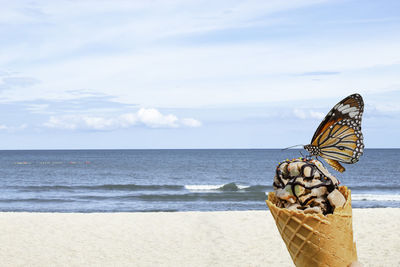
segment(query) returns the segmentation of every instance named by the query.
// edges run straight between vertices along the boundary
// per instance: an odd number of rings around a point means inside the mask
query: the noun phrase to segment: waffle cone
[[[336,267],[341,267],[348,266],[353,262],[357,261],[356,247],[353,241],[351,194],[350,190],[344,186],[338,188],[346,198],[346,202],[343,208],[336,208],[333,214],[324,215],[320,214],[306,214],[302,212],[277,207],[276,204],[278,200],[274,192],[269,192],[268,197],[267,204],[275,220],[278,229],[285,243],[293,261],[297,267],[323,266]]]

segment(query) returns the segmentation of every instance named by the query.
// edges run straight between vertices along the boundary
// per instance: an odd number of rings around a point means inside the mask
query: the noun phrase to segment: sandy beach
[[[293,266],[289,255],[276,227],[270,212],[266,211],[199,212],[153,213],[0,213],[0,261],[3,266]],[[365,266],[400,266],[400,244],[399,240],[400,224],[400,209],[386,208],[384,209],[353,209],[353,218],[355,238],[360,262]]]

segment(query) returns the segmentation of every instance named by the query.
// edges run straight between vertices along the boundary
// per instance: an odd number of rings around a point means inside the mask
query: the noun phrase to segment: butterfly
[[[361,130],[361,122],[364,106],[363,100],[360,94],[352,94],[341,101],[332,108],[321,123],[315,132],[310,144],[303,146],[312,156],[320,156],[331,166],[340,173],[346,170],[339,162],[350,164],[358,162],[359,159],[363,153],[364,146],[363,137]]]

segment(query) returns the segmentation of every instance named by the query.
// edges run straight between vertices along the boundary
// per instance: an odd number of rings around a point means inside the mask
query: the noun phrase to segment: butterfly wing
[[[338,163],[341,162],[350,164],[352,163],[356,163],[359,159],[363,152],[364,147],[363,140],[363,136],[361,132],[361,127],[353,121],[349,119],[345,119],[335,123],[326,130],[317,138],[317,142],[320,152],[320,156],[326,160],[328,159],[332,162],[327,161],[331,166],[338,170],[345,169]]]
[[[319,126],[315,132],[311,141],[314,146],[314,142],[318,136],[335,123],[341,120],[346,119],[350,119],[359,120],[359,124],[361,125],[361,119],[364,107],[363,99],[362,99],[361,95],[357,94],[352,94],[344,99],[334,106],[326,116]]]
[[[364,106],[362,98],[359,94],[353,94],[343,100],[334,106],[317,129],[312,139],[311,145],[318,148],[319,155],[323,158],[335,169],[342,172],[346,169],[338,162],[350,163],[354,163],[358,161],[363,152],[364,145],[361,130],[361,118]]]

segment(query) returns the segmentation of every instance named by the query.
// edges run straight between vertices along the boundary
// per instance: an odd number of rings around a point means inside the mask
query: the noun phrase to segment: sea
[[[26,150],[0,151],[0,211],[5,212],[141,212],[162,211],[166,212],[185,211],[221,211],[244,210],[266,210],[266,193],[273,190],[272,185],[276,166],[280,161],[300,157],[304,150],[291,149],[283,151],[278,149],[157,149],[153,150]],[[358,164],[344,165],[346,172],[339,173],[328,167],[329,171],[352,190],[353,208],[373,208],[400,207],[400,149],[366,149]]]

